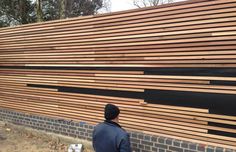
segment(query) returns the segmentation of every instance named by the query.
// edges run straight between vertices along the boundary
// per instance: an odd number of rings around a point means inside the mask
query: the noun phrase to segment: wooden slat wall
[[[12,28],[0,28],[0,107],[12,109],[24,112],[82,121],[95,124],[103,120],[103,108],[106,103],[114,103],[121,107],[121,123],[125,128],[152,134],[161,135],[216,146],[223,146],[229,148],[236,148],[236,114],[235,110],[236,92],[236,0],[192,0],[188,1],[147,8],[93,16],[89,16],[50,22],[25,25]],[[181,96],[177,95],[182,92]]]

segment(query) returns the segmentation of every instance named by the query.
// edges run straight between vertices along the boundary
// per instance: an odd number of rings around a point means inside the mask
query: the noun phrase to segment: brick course
[[[10,123],[16,124],[17,125],[21,125],[32,128],[45,131],[50,132],[87,140],[92,141],[92,134],[94,126],[89,124],[85,122],[76,122],[69,120],[59,119],[42,116],[27,114],[10,110],[4,109],[0,109],[0,121],[4,121]],[[137,132],[132,131],[128,131],[130,135],[131,143],[133,151],[138,152],[236,152],[236,150],[229,149],[225,149],[220,147],[216,147],[199,144],[173,139],[160,136],[154,136]]]

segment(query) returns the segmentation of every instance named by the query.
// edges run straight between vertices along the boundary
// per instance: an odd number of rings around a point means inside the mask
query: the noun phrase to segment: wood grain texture
[[[0,29],[0,108],[7,108],[27,113],[50,116],[87,122],[93,124],[103,121],[103,112],[105,104],[110,103],[118,105],[121,110],[120,123],[125,128],[155,135],[160,135],[210,145],[235,149],[236,137],[236,102],[236,0],[192,0],[170,4],[119,12],[61,20],[4,28]]]

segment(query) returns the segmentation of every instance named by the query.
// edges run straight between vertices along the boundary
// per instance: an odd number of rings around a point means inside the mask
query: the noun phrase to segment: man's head
[[[105,107],[104,112],[104,116],[106,120],[118,121],[116,122],[118,122],[120,111],[118,107],[112,104],[107,104]]]

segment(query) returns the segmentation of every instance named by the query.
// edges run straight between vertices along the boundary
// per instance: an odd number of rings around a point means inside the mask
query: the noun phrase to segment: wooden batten
[[[187,1],[153,7],[89,16],[24,25],[0,29],[0,108],[6,108],[26,113],[87,122],[94,125],[103,120],[103,114],[104,106],[108,103],[116,104],[121,108],[120,122],[124,128],[154,135],[158,135],[210,145],[235,149],[236,138],[236,115],[235,111],[236,89],[236,0],[190,0]]]

